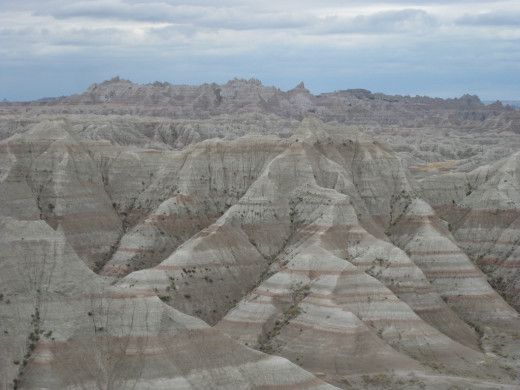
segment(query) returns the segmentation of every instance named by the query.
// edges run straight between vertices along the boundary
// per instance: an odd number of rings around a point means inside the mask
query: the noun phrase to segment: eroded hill
[[[491,125],[517,113],[499,105],[487,107],[471,96],[454,101],[383,96],[359,90],[303,99],[309,93],[301,85],[286,94],[254,82],[233,81],[216,92],[215,86],[176,87],[164,84],[139,87],[123,80],[111,80],[77,96],[29,105],[26,115],[17,104],[0,121],[5,139],[0,142],[0,264],[0,388],[171,389],[287,389],[369,388],[394,389],[513,389],[519,386],[520,334],[518,271],[519,153],[496,162],[496,157],[515,147],[516,133],[508,128],[514,121]],[[413,155],[403,150],[398,153],[382,138],[403,139],[404,124],[390,123],[394,110],[379,111],[379,124],[362,127],[323,122],[315,116],[292,116],[293,108],[279,96],[301,107],[314,107],[316,99],[340,98],[354,105],[366,101],[366,108],[425,104],[424,124],[408,131],[412,151],[421,149],[415,141],[437,127],[424,125],[451,111],[449,125],[458,134],[478,131],[470,125],[481,124],[480,140],[491,139],[493,131],[511,138],[508,145],[498,141],[489,151],[467,152],[465,171],[422,177],[424,171],[449,172],[450,160],[409,171]],[[221,99],[217,107],[200,97],[200,107],[187,105],[182,109],[195,114],[221,106],[243,113],[234,118],[217,110],[213,119],[170,119],[168,111],[160,118],[118,115],[134,108],[128,96],[141,96],[143,111],[176,101],[191,101],[210,92]],[[257,99],[240,109],[232,105],[253,90],[267,102],[271,92],[285,112],[256,112]],[[404,121],[419,121],[417,109]],[[492,164],[468,170],[488,158]],[[446,150],[438,147],[429,152],[443,156]],[[99,110],[103,107],[113,110],[107,117]],[[111,102],[99,102],[105,94]],[[169,91],[155,96],[153,90]]]

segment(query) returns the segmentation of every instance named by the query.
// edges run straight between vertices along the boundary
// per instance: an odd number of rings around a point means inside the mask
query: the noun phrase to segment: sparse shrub
[[[166,295],[160,295],[159,298],[164,302],[168,302],[170,300],[170,296]]]
[[[302,310],[301,309],[298,305],[293,305],[284,313],[290,318],[292,318],[300,314]]]

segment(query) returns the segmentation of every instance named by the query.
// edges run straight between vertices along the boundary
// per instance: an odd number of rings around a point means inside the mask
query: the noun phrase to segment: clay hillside
[[[485,106],[476,95],[450,99],[385,95],[357,89],[314,95],[301,84],[287,92],[264,86],[257,80],[233,80],[223,85],[179,86],[163,83],[140,85],[117,78],[93,85],[82,94],[33,102],[0,104],[0,389],[518,389],[520,381],[520,111],[498,102]]]

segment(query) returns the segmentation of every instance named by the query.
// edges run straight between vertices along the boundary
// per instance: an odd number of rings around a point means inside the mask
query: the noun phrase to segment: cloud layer
[[[91,83],[101,81],[117,74],[137,82],[166,81],[181,83],[224,82],[235,77],[254,77],[283,89],[290,88],[302,80],[315,93],[332,90],[361,87],[389,93],[434,95],[444,97],[458,96],[466,92],[478,94],[485,99],[520,99],[520,4],[516,1],[441,1],[365,1],[355,7],[339,0],[311,1],[203,1],[163,1],[115,0],[67,1],[3,0],[0,17],[0,99],[23,100],[81,92]]]

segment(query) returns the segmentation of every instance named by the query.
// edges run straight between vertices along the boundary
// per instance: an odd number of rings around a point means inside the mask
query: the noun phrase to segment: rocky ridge
[[[197,86],[179,85],[157,82],[145,85],[141,85],[116,77],[99,84],[93,84],[83,93],[66,97],[38,101],[29,105],[52,113],[66,106],[71,110],[67,114],[99,112],[101,104],[105,107],[104,113],[149,115],[165,117],[198,119],[214,117],[226,113],[238,114],[255,112],[265,114],[269,113],[300,120],[311,114],[325,121],[335,120],[342,123],[358,119],[365,125],[370,120],[381,124],[405,119],[430,119],[432,111],[443,111],[455,118],[480,120],[496,116],[502,112],[515,111],[511,106],[503,106],[499,101],[489,105],[484,105],[476,95],[465,95],[460,98],[448,99],[387,95],[362,89],[353,89],[313,95],[307,90],[302,82],[294,88],[285,92],[275,87],[265,86],[258,80],[235,79],[220,85],[214,83]],[[3,103],[13,109],[28,107],[23,103]],[[401,115],[383,116],[376,112],[401,112]]]
[[[325,122],[334,122],[358,126],[366,132],[390,143],[417,177],[454,170],[468,172],[482,165],[491,163],[512,153],[520,147],[520,117],[513,107],[497,102],[485,106],[477,96],[467,95],[453,99],[388,95],[357,89],[338,91],[314,95],[308,91],[302,83],[289,91],[263,85],[259,80],[232,80],[224,84],[206,84],[199,86],[173,85],[168,83],[136,84],[117,77],[102,83],[94,84],[81,94],[27,103],[0,103],[0,138],[23,132],[43,118],[65,116],[74,123],[75,129],[85,138],[109,140],[114,143],[144,147],[181,149],[186,146],[214,137],[229,139],[240,137],[252,131],[286,137],[292,135],[303,117],[313,115]]]
[[[102,380],[120,386],[172,386],[229,388],[235,379],[239,388],[282,387],[283,383],[300,388],[325,388],[324,381],[339,387],[377,387],[379,379],[398,386],[438,388],[457,386],[512,388],[517,367],[519,316],[489,285],[486,277],[471,260],[466,246],[435,211],[441,206],[427,193],[426,180],[417,183],[393,149],[353,127],[326,124],[308,116],[290,138],[250,134],[234,140],[211,139],[181,150],[148,149],[83,139],[69,120],[44,121],[0,143],[3,234],[5,277],[2,282],[2,318],[4,337],[5,387],[15,379],[21,388],[94,386],[88,377],[70,377],[79,365],[94,364],[100,356],[108,362],[116,349],[123,365],[116,375],[107,363]],[[23,278],[34,284],[31,270],[51,266],[51,281],[46,272],[35,272],[47,287],[28,289]],[[187,362],[176,360],[159,345],[186,350]],[[484,188],[492,173],[474,174],[472,189]],[[518,162],[513,159],[488,172],[506,170],[512,179]],[[238,362],[215,356],[230,348],[237,351]],[[158,362],[157,354],[173,359],[174,370]],[[498,206],[516,210],[514,197]],[[111,340],[112,353],[95,340]],[[31,259],[23,269],[15,265],[18,258]],[[98,320],[117,324],[109,330],[97,324]],[[275,360],[250,348],[291,360]],[[465,206],[460,190],[455,201]],[[27,324],[17,332],[14,321]],[[455,174],[441,177],[457,182]],[[495,347],[507,339],[507,348]],[[250,378],[250,369],[262,374]],[[432,197],[446,200],[452,194]],[[172,325],[163,324],[167,316]]]
[[[431,173],[464,170],[515,149],[516,133],[498,118],[517,113],[497,104],[487,107],[471,96],[455,100],[390,97],[359,90],[332,94],[380,114],[377,125],[368,112],[365,127],[325,123],[317,118],[259,111],[257,100],[243,101],[242,109],[233,104],[255,91],[266,101],[278,95],[290,100],[279,107],[313,107],[315,98],[301,85],[286,94],[253,81],[236,80],[220,87],[222,110],[242,113],[234,118],[200,98],[187,112],[212,112],[207,119],[170,119],[167,112],[160,118],[115,115],[142,100],[143,110],[158,109],[167,97],[187,102],[215,91],[215,86],[177,87],[166,84],[140,86],[118,79],[90,88],[88,94],[27,105],[28,114],[15,113],[24,105],[11,105],[0,121],[5,140],[0,141],[1,242],[0,309],[1,388],[323,388],[493,388],[516,389],[520,359],[518,299],[518,153],[470,172],[448,173],[415,180]],[[468,151],[463,163],[412,166],[426,155],[394,150],[390,145],[409,131],[411,139],[427,134],[436,140],[440,114],[450,116],[443,129],[461,134],[479,131],[478,143],[493,138],[493,131],[502,134],[510,144],[496,142],[488,152]],[[392,122],[393,111],[391,104],[416,106],[399,126]],[[432,159],[462,148],[465,138],[451,150],[422,148]],[[107,87],[115,90],[108,103],[97,103]],[[149,91],[168,90],[150,102]],[[62,115],[65,107],[79,113]],[[113,103],[110,115],[100,112]],[[418,127],[401,127],[412,120]],[[423,115],[415,109],[423,103]]]

